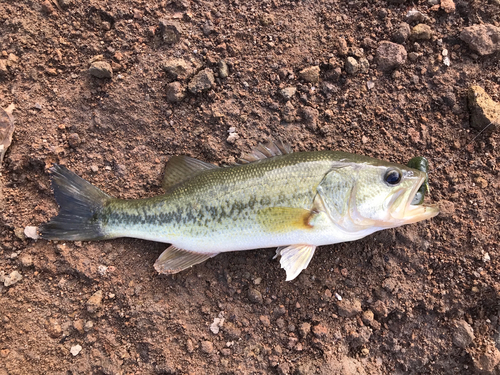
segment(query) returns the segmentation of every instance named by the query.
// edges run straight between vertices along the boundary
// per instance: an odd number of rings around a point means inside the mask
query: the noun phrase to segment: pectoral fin
[[[290,281],[294,279],[299,275],[301,271],[307,267],[314,254],[316,246],[300,244],[301,245],[292,245],[285,247],[281,247],[277,248],[275,257],[281,256],[280,262],[281,266],[286,272],[286,281]]]
[[[218,254],[219,253],[198,253],[179,249],[172,245],[163,252],[156,261],[154,265],[157,272],[165,274],[174,274],[200,263]]]

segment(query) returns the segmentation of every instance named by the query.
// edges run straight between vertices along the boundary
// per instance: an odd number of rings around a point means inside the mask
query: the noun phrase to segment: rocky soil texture
[[[0,172],[0,375],[44,374],[498,374],[500,357],[499,141],[500,63],[500,4],[498,0],[324,0],[184,0],[76,1],[72,0],[2,1],[0,5],[0,107],[9,110],[0,119],[0,143],[6,150]],[[61,163],[110,194],[126,199],[161,195],[162,167],[171,155],[186,154],[217,165],[229,164],[261,142],[279,137],[291,143],[295,151],[338,149],[405,164],[413,156],[426,156],[430,162],[430,200],[440,203],[442,213],[432,220],[378,233],[359,241],[320,248],[306,271],[289,283],[270,249],[222,254],[175,276],[156,275],[152,264],[167,245],[131,239],[96,242],[51,242],[33,239],[26,227],[39,225],[58,212],[50,187],[48,168],[54,163]],[[12,117],[15,126],[12,141],[8,140]]]

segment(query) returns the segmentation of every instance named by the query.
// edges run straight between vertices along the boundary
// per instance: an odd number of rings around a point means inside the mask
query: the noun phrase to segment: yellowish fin
[[[286,281],[290,281],[296,278],[300,273],[304,269],[308,266],[314,254],[316,246],[310,245],[298,244],[300,245],[292,245],[285,247],[281,247],[277,248],[275,258],[281,256],[280,262],[281,266],[286,272]]]
[[[174,246],[170,246],[159,256],[154,265],[157,272],[165,274],[173,274],[205,261],[214,256],[218,253],[198,253],[184,250],[177,248]]]

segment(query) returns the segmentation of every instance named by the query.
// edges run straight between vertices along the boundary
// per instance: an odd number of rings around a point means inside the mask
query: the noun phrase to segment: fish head
[[[390,228],[425,220],[436,216],[439,212],[437,206],[422,203],[416,205],[414,199],[420,187],[426,182],[427,173],[422,171],[398,164],[378,162],[367,163],[357,168],[349,198],[348,210],[351,223],[361,226],[372,226],[380,228]]]

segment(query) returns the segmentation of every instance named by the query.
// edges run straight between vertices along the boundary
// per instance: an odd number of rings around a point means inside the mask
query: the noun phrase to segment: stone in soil
[[[280,94],[284,99],[288,101],[289,100],[294,96],[297,90],[297,88],[292,86],[290,87],[286,87],[280,90]]]
[[[345,63],[345,69],[347,73],[353,75],[357,73],[359,69],[359,64],[357,60],[353,57],[350,56],[346,58]]]
[[[79,344],[72,346],[70,350],[70,353],[74,356],[76,356],[81,352],[82,348]]]
[[[182,101],[185,97],[186,90],[185,89],[181,83],[177,81],[169,83],[166,87],[166,96],[168,101],[174,103]]]
[[[387,41],[383,41],[378,48],[376,54],[378,67],[382,70],[387,72],[397,68],[406,62],[407,57],[407,53],[404,47],[401,45]]]
[[[489,55],[494,53],[500,51],[500,27],[489,24],[484,24],[480,25],[476,25],[464,28],[459,37],[468,45],[470,49],[482,55]]]
[[[421,41],[430,40],[432,35],[432,31],[431,27],[425,24],[417,24],[411,31],[410,38],[413,40],[419,40]]]
[[[394,33],[392,38],[395,43],[401,44],[405,43],[408,39],[410,35],[411,31],[410,26],[405,22],[404,22],[399,25],[397,29]]]
[[[262,295],[258,290],[251,288],[248,291],[248,297],[250,301],[257,304],[261,304],[263,303],[263,299]]]
[[[113,74],[112,68],[110,64],[104,61],[93,61],[89,69],[89,73],[93,76],[97,77],[98,78],[112,78]]]
[[[12,271],[9,275],[5,275],[2,273],[0,273],[0,282],[3,282],[4,286],[8,287],[15,284],[21,280],[23,278],[21,274],[16,270]]]
[[[215,81],[212,69],[206,68],[194,76],[189,83],[188,86],[189,91],[194,94],[197,94],[201,92],[209,90],[214,85]]]
[[[229,70],[227,64],[224,60],[222,60],[218,62],[219,76],[222,79],[224,79],[228,77],[229,75]]]
[[[162,64],[162,68],[169,77],[175,80],[183,80],[188,78],[194,73],[193,68],[190,63],[185,61],[186,60],[173,58],[167,60]]]
[[[102,290],[98,290],[88,299],[86,303],[87,309],[88,312],[93,313],[95,312],[101,307],[102,303],[103,293],[102,295]]]
[[[467,322],[463,320],[459,320],[454,323],[453,344],[463,349],[465,349],[472,343],[475,338],[474,334],[473,329]]]
[[[372,311],[380,318],[384,318],[387,317],[388,313],[389,313],[387,308],[384,302],[379,300],[380,301],[376,301],[371,307]]]
[[[317,83],[319,80],[319,76],[320,70],[319,66],[313,66],[305,68],[299,72],[299,76],[304,80],[311,83]]]
[[[473,128],[480,130],[482,130],[491,123],[490,131],[500,128],[500,103],[494,102],[481,86],[471,86],[468,91],[467,97],[468,99],[468,106],[470,114],[470,123]]]

